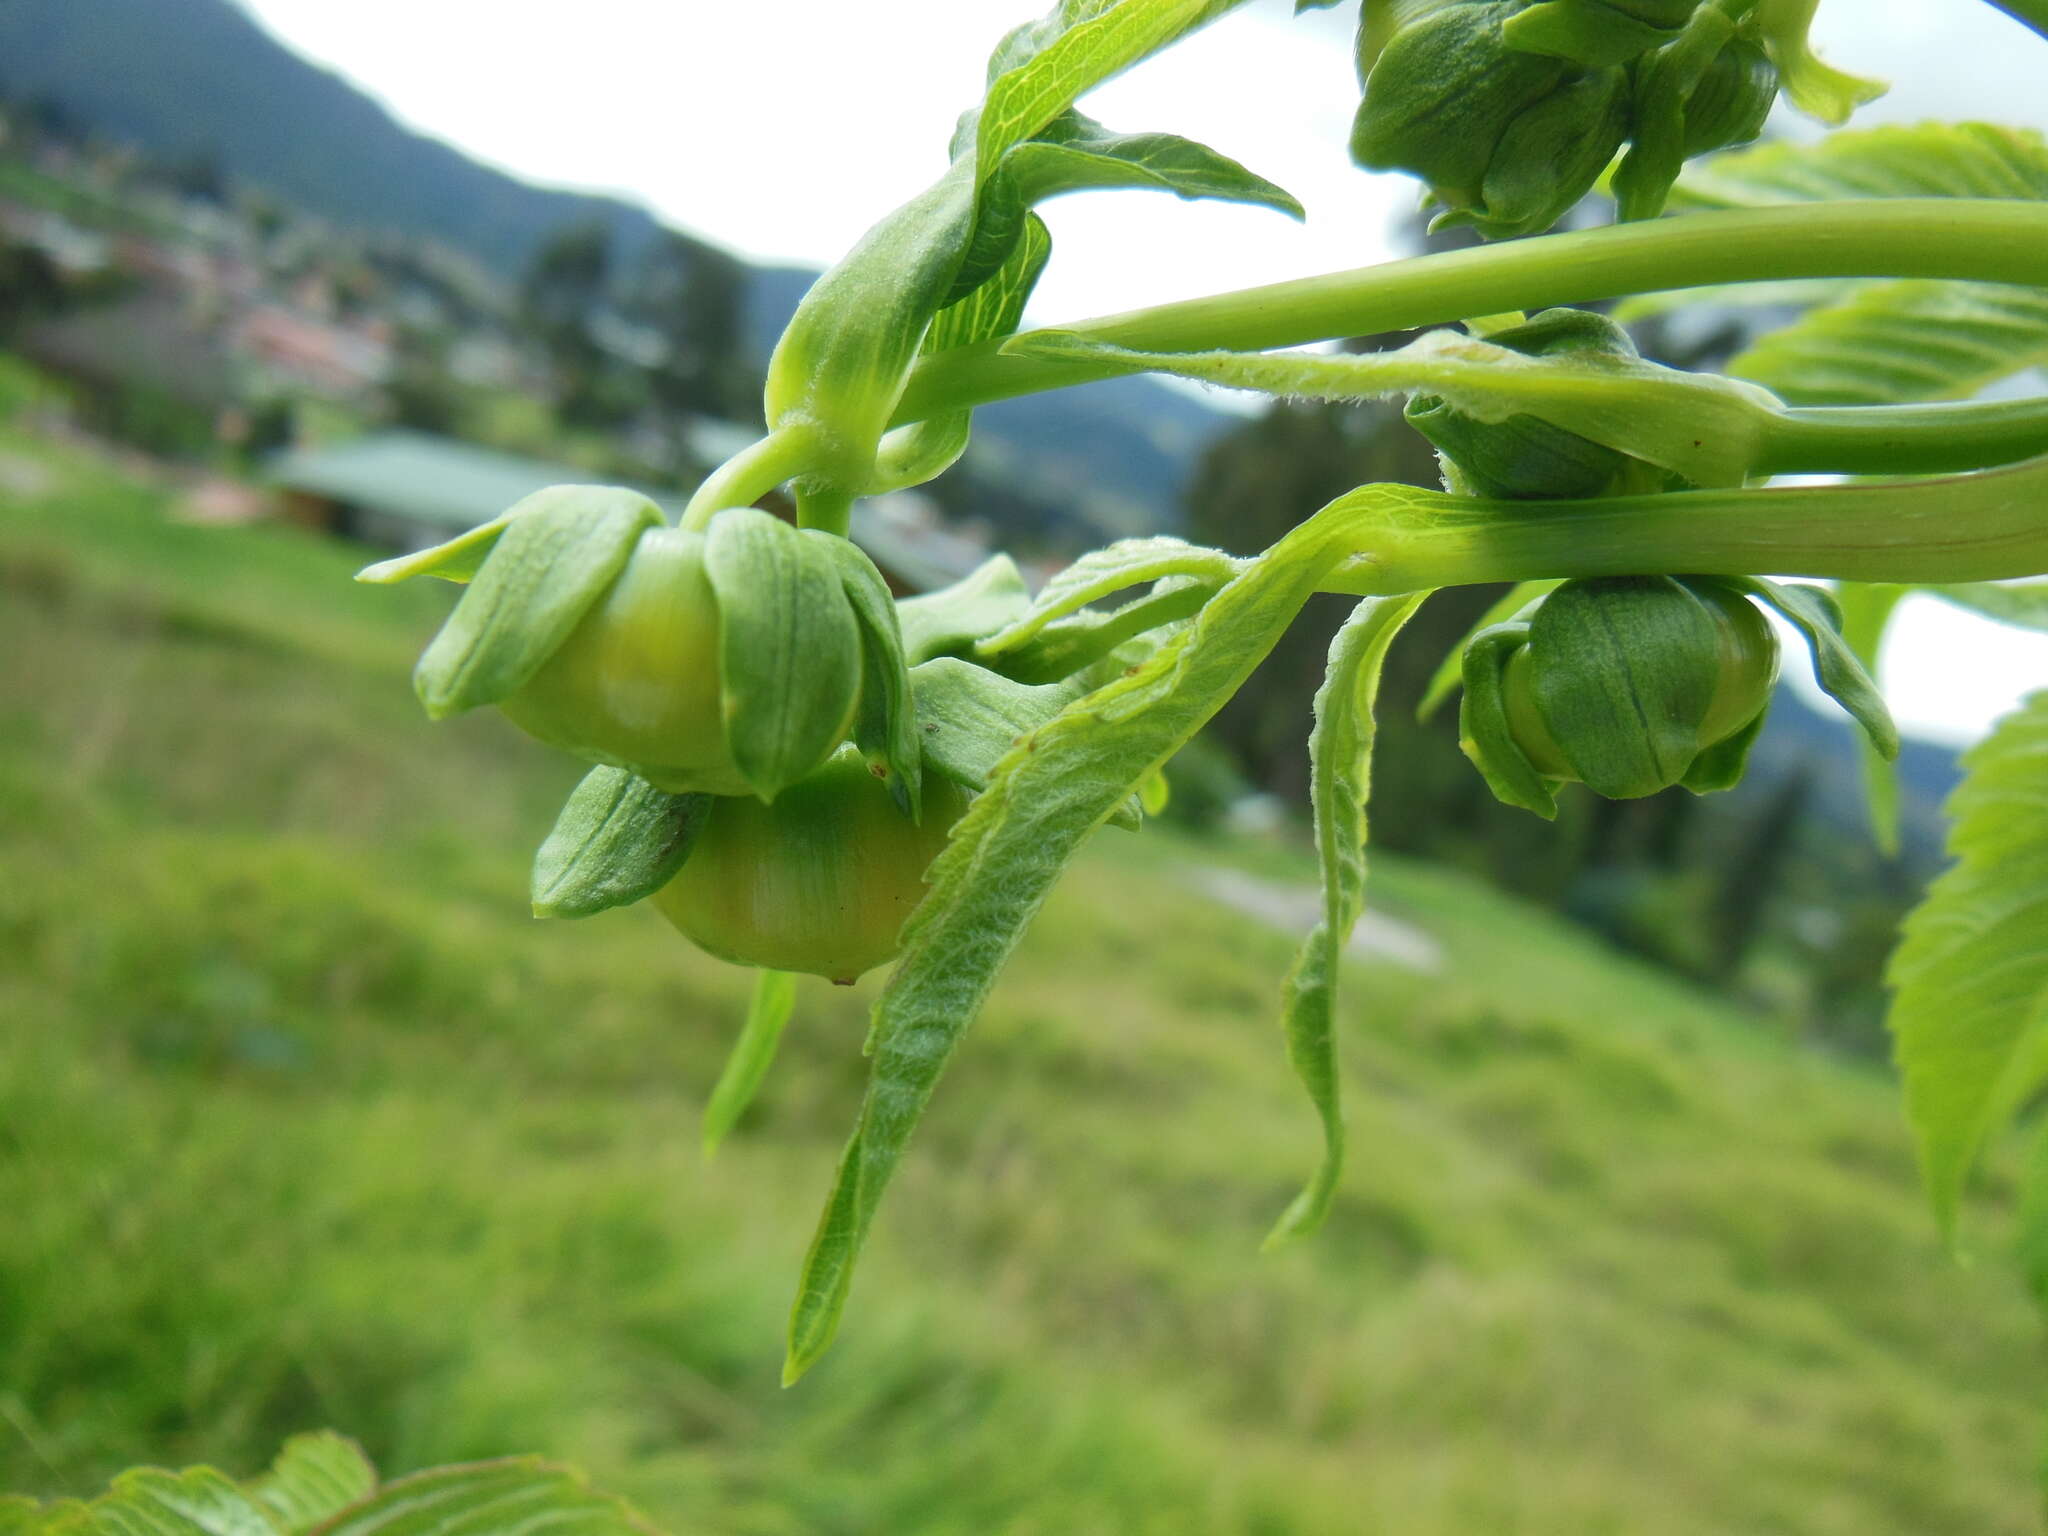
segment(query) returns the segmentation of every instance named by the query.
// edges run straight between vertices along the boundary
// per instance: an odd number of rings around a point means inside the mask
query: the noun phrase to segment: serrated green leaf
[[[991,61],[991,82],[974,124],[975,184],[986,184],[1011,148],[1036,135],[1089,90],[1234,7],[1244,0],[1063,0],[1045,19],[1012,32]]]
[[[1796,404],[1884,404],[1966,398],[2003,379],[2048,361],[2048,289],[1921,279],[1864,285],[1849,298],[1810,313],[1750,345],[1727,365],[1733,374],[1765,386]]]
[[[68,1503],[55,1506],[43,1515],[42,1536],[285,1536],[282,1527],[234,1483],[212,1468],[199,1467],[176,1473],[154,1468],[135,1469],[115,1478],[108,1493],[86,1504]]]
[[[246,1484],[245,1489],[270,1515],[286,1536],[306,1536],[317,1526],[375,1493],[379,1481],[374,1467],[357,1443],[330,1430],[296,1436],[287,1442],[268,1472]]]
[[[1028,209],[1051,198],[1085,190],[1159,190],[1187,200],[1219,200],[1266,206],[1299,219],[1306,216],[1298,201],[1281,188],[1211,148],[1176,135],[1161,133],[1119,134],[1070,109],[1007,151],[982,187],[973,234],[954,282],[953,297],[970,294],[1007,263],[1023,232]]]
[[[1031,596],[1013,560],[1006,554],[997,554],[952,586],[897,602],[897,613],[908,662],[913,666],[936,657],[966,652],[982,639],[1013,622],[1030,609]]]
[[[1841,632],[1844,640],[1869,675],[1875,678],[1882,639],[1897,607],[1909,589],[1895,584],[1843,583],[1835,588],[1835,597],[1842,616]],[[1895,857],[1899,850],[1900,789],[1895,761],[1881,753],[1867,735],[1859,738],[1859,752],[1873,836],[1881,852]]]
[[[1927,585],[1913,589],[1926,592],[1954,605],[2002,623],[2048,633],[2048,582],[2004,583],[1986,583]]]
[[[1758,458],[1778,405],[1765,391],[1715,375],[1687,373],[1642,360],[1582,351],[1535,357],[1457,332],[1443,329],[1391,352],[1357,355],[1228,352],[1178,353],[1139,352],[1064,332],[1037,332],[1015,339],[1005,350],[1021,356],[1112,364],[1286,397],[1352,401],[1422,393],[1435,394],[1466,415],[1491,424],[1529,415],[1708,487],[1741,485]]]
[[[1842,636],[1842,614],[1832,594],[1822,588],[1800,584],[1780,584],[1761,577],[1724,577],[1729,584],[1761,599],[1801,631],[1810,646],[1817,684],[1858,722],[1872,748],[1888,760],[1896,758],[1900,745],[1898,730],[1881,695],[1858,656]]]
[[[1388,647],[1428,594],[1362,601],[1332,641],[1325,679],[1315,698],[1311,743],[1311,796],[1323,902],[1322,916],[1296,956],[1283,991],[1283,1018],[1289,1057],[1323,1125],[1324,1154],[1314,1175],[1280,1218],[1265,1241],[1268,1248],[1315,1230],[1325,1219],[1344,1163],[1344,1127],[1335,1046],[1336,1001],[1342,956],[1365,905],[1367,816],[1378,685]]]
[[[1171,577],[1187,577],[1214,585],[1229,580],[1241,569],[1241,563],[1224,552],[1168,536],[1120,540],[1104,548],[1089,552],[1052,577],[1025,613],[977,645],[977,654],[987,659],[1021,648],[1049,625],[1122,590]]]
[[[1417,722],[1427,722],[1462,684],[1463,648],[1482,631],[1509,620],[1530,604],[1557,588],[1558,578],[1512,584],[1475,622],[1460,641],[1450,649],[1432,676],[1416,708]]]
[[[822,765],[852,729],[861,688],[861,631],[845,594],[838,563],[812,539],[771,515],[750,507],[722,511],[712,520],[706,538],[705,569],[719,602],[720,633],[719,662],[727,738],[736,767],[758,796],[767,800]]]
[[[580,1474],[530,1457],[436,1469],[393,1481],[374,1496],[323,1527],[319,1536],[511,1536],[519,1532],[544,1531],[550,1536],[655,1536],[651,1527],[622,1500],[594,1492]]]
[[[626,564],[644,530],[664,523],[659,507],[643,495],[615,488],[567,486],[538,491],[513,509],[500,536],[449,617],[415,666],[415,690],[430,717],[439,719],[506,698],[529,680],[569,635]]]
[[[803,534],[838,567],[846,598],[861,632],[861,677],[859,706],[852,737],[873,772],[884,780],[899,810],[914,822],[921,816],[921,758],[904,649],[895,602],[882,575],[864,552],[846,539],[814,529]]]
[[[1907,919],[1886,976],[1895,993],[1890,1019],[1909,1121],[1918,1142],[1923,1171],[1941,1228],[1952,1237],[1966,1179],[1986,1141],[2048,1077],[2048,840],[2048,691],[2032,695],[1962,759],[1966,775],[1946,808],[1952,822],[1949,851],[1958,862],[1933,883],[1924,902]]]
[[[710,809],[712,797],[704,794],[674,794],[658,789],[625,769],[602,765],[584,775],[536,855],[529,884],[534,916],[576,919],[638,901],[663,887],[683,866]]]
[[[1729,371],[1801,404],[1899,403],[1967,397],[1992,383],[2048,359],[2048,294],[2039,289],[1949,281],[1907,280],[1832,284],[1815,291],[1829,300],[1754,344],[1729,363]],[[1771,144],[1714,158],[1686,172],[1674,193],[1674,204],[1697,208],[1752,208],[1847,198],[1952,197],[2048,200],[2048,144],[2038,132],[1978,123],[1930,123],[1837,133],[1811,145]]]
[[[783,1032],[792,1014],[795,994],[795,975],[764,969],[758,972],[743,1026],[703,1112],[701,1137],[702,1153],[708,1160],[754,1099],[773,1062]]]
[[[1341,498],[1301,525],[1227,584],[1190,624],[1144,664],[1086,696],[1026,738],[1004,759],[930,871],[931,891],[905,928],[905,951],[875,1007],[870,1087],[811,1248],[793,1310],[785,1380],[795,1380],[827,1349],[843,1313],[854,1269],[878,1203],[947,1060],[1029,920],[1081,843],[1236,692],[1326,575],[1415,499],[1407,487],[1372,486]]]

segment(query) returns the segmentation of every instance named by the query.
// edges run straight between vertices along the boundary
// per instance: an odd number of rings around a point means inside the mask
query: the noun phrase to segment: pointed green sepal
[[[1552,821],[1558,811],[1551,781],[1535,767],[1518,743],[1508,718],[1504,677],[1506,665],[1528,644],[1529,623],[1512,621],[1479,631],[1465,644],[1462,665],[1463,693],[1459,715],[1461,749],[1477,768],[1497,799]]]
[[[432,576],[458,584],[470,581],[497,544],[511,517],[509,512],[439,545],[369,565],[356,574],[355,581],[373,584],[392,584],[420,576]]]
[[[853,727],[861,689],[861,631],[845,593],[838,562],[814,540],[766,512],[739,507],[718,513],[707,530],[705,567],[719,605],[722,706],[728,747],[741,775],[759,798],[770,801],[783,789],[821,767]]]
[[[1746,771],[1749,756],[1768,719],[1768,703],[1750,722],[1725,739],[1701,750],[1679,783],[1692,793],[1701,795],[1734,789]]]
[[[1881,695],[1855,651],[1843,636],[1841,611],[1832,594],[1822,588],[1803,584],[1780,584],[1761,577],[1728,578],[1729,584],[1760,599],[1801,631],[1810,646],[1817,684],[1858,722],[1874,750],[1887,760],[1896,758],[1901,747],[1898,730]]]
[[[430,717],[440,719],[506,698],[530,679],[569,635],[626,564],[642,533],[664,521],[657,505],[640,494],[618,488],[565,486],[538,491],[507,513],[506,523],[455,609],[414,668],[415,689]]]
[[[713,800],[708,794],[668,794],[622,768],[601,766],[588,773],[571,794],[553,828],[537,852],[531,878],[531,900],[535,917],[579,918],[642,900],[666,884],[685,863]]]
[[[844,593],[861,632],[860,702],[852,737],[875,776],[884,780],[899,810],[914,821],[919,819],[922,762],[902,636],[893,595],[872,560],[848,539],[811,529],[803,534],[837,566]]]

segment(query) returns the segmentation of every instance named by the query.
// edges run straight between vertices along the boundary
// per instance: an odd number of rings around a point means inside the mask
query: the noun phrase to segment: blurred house
[[[290,450],[270,461],[266,477],[280,493],[285,517],[303,526],[403,553],[426,548],[493,518],[524,497],[546,486],[590,482],[591,473],[577,467],[514,455],[424,433],[394,430],[375,433],[334,445]],[[987,545],[947,529],[930,501],[913,493],[895,493],[857,503],[852,533],[899,595],[928,590],[960,579],[989,556]],[[680,510],[681,496],[648,492],[673,514]]]

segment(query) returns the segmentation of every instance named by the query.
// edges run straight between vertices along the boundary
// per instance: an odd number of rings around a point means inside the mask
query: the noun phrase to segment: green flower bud
[[[1623,220],[1653,217],[1659,214],[1687,159],[1756,138],[1777,98],[1780,73],[1765,45],[1711,6],[1706,8],[1671,42],[1643,56],[1632,67],[1634,100],[1630,150],[1615,173],[1614,190]]]
[[[498,702],[502,713],[535,738],[589,761],[628,767],[648,782],[671,793],[748,794],[751,788],[737,766],[723,729],[717,600],[705,568],[705,535],[661,527],[643,532],[625,567],[563,642],[520,689]],[[852,707],[836,725],[839,740],[851,726]]]
[[[1447,211],[1438,224],[1470,223],[1491,239],[1546,230],[1590,189],[1622,144],[1628,121],[1628,79],[1620,66],[1587,69],[1569,60],[1509,46],[1502,27],[1527,7],[1527,0],[1393,0],[1381,8],[1370,7],[1359,37],[1359,64],[1365,91],[1351,134],[1352,158],[1370,170],[1406,170],[1422,178]]]
[[[495,522],[433,551],[371,568],[364,579],[390,580],[431,573],[470,582],[461,600],[414,670],[416,690],[435,719],[492,703],[533,736],[594,762],[626,768],[664,792],[773,796],[822,765],[855,728],[870,747],[906,809],[916,806],[915,762],[908,759],[907,678],[887,592],[863,556],[830,535],[800,531],[750,507],[719,512],[704,533],[667,528],[654,504],[630,490],[563,486],[538,493]],[[865,671],[880,703],[859,718]]]
[[[1554,814],[1554,785],[1578,780],[1608,798],[1638,798],[1679,784],[1702,793],[1736,783],[1777,679],[1778,645],[1768,621],[1736,585],[1713,578],[1633,577],[1567,581],[1518,619],[1477,634],[1466,650],[1462,745],[1501,799],[1548,815]]]
[[[1445,464],[1447,484],[1460,493],[1496,499],[1576,499],[1657,492],[1669,488],[1670,476],[1663,469],[1529,415],[1517,415],[1497,423],[1483,422],[1456,409],[1434,394],[1417,394],[1406,407],[1405,418],[1437,448]],[[1587,311],[1554,308],[1519,326],[1486,335],[1489,343],[1534,357],[1589,356],[1634,361],[1639,354],[1625,331],[1610,318]]]
[[[905,819],[857,751],[849,747],[767,805],[754,798],[714,799],[680,872],[650,900],[683,935],[714,956],[740,964],[818,975],[846,984],[898,954],[903,925],[924,894],[925,873],[970,799],[965,791],[936,775],[926,784],[922,822]]]

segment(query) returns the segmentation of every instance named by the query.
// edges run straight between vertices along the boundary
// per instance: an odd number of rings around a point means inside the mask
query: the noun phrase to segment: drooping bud
[[[1798,109],[1832,125],[1883,88],[1830,69],[1812,54],[1807,35],[1818,0],[1762,0],[1737,8],[1702,0],[1366,0],[1358,38],[1358,64],[1365,92],[1353,129],[1353,158],[1368,169],[1407,171],[1421,178],[1445,211],[1437,225],[1469,224],[1489,239],[1524,235],[1546,229],[1590,190],[1626,140],[1632,146],[1614,181],[1623,220],[1655,216],[1687,159],[1756,138],[1782,86]]]
[[[1418,394],[1406,405],[1405,418],[1440,451],[1451,488],[1459,493],[1498,499],[1576,499],[1655,492],[1669,488],[1672,476],[1661,468],[1527,414],[1488,423],[1451,407],[1440,395]],[[1533,357],[1604,357],[1634,361],[1639,355],[1627,333],[1608,317],[1582,310],[1553,309],[1521,325],[1486,335],[1488,343]]]
[[[1548,228],[1589,190],[1621,145],[1628,123],[1627,73],[1615,64],[1589,69],[1576,62],[1509,46],[1502,30],[1526,6],[1526,0],[1392,0],[1366,9],[1359,36],[1358,63],[1365,90],[1350,139],[1353,159],[1370,170],[1406,170],[1421,177],[1446,210],[1439,224],[1470,223],[1490,239],[1529,234]]]
[[[918,777],[905,661],[886,589],[863,556],[829,535],[801,531],[751,507],[720,511],[702,533],[666,527],[655,504],[631,491],[576,486],[539,492],[492,525],[428,553],[370,569],[368,580],[436,573],[471,584],[415,670],[417,691],[435,719],[492,703],[534,737],[593,762],[619,766],[667,793],[773,796],[819,768],[855,730],[906,815],[915,813]],[[873,695],[873,709],[857,715],[864,691]]]
[[[1777,679],[1778,645],[1770,625],[1737,585],[1715,577],[1601,578],[1567,582],[1515,620],[1479,633],[1466,648],[1461,743],[1501,800],[1553,816],[1555,784],[1578,780],[1608,798],[1638,798],[1679,784],[1702,794],[1736,783]]]

